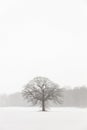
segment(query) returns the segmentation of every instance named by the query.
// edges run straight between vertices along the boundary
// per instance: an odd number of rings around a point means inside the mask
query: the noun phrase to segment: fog
[[[85,85],[87,86],[87,49],[87,2],[84,0],[76,0],[70,1],[68,0],[64,1],[64,0],[60,1],[56,0],[52,1],[46,0],[42,1],[36,0],[38,1],[32,0],[34,1],[24,0],[8,0],[8,1],[4,0],[0,2],[0,93],[11,93],[22,90],[22,87],[34,77],[39,76],[43,76],[47,77],[62,86],[69,86],[72,88],[76,86]]]

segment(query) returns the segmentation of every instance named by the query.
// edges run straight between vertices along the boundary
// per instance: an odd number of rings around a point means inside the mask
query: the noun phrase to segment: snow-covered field
[[[37,110],[39,109],[33,108],[11,108],[7,107],[9,108],[0,108],[0,130],[87,130],[87,109],[68,108],[55,108],[51,110],[48,111],[50,112],[42,112]]]

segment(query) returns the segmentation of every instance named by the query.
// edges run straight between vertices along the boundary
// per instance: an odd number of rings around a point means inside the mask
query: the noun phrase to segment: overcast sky
[[[43,76],[47,77],[57,83],[61,86],[67,86],[74,87],[83,85],[87,85],[87,1],[85,0],[1,0],[0,3],[0,93],[12,93],[16,91],[21,91],[24,85],[28,82],[34,77],[39,76]]]

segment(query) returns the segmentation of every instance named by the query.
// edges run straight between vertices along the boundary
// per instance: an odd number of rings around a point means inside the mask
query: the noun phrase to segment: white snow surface
[[[46,112],[42,112],[37,108],[23,108],[17,107],[19,108],[13,107],[10,107],[6,108],[0,108],[0,130],[87,130],[87,109],[69,108],[56,108],[48,109],[50,110]]]

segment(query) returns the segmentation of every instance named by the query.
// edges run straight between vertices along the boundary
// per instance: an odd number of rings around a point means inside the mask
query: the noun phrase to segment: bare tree
[[[45,111],[48,103],[51,101],[53,101],[53,103],[62,103],[63,99],[62,96],[63,98],[62,93],[62,89],[60,89],[58,85],[54,83],[47,78],[43,77],[37,77],[35,78],[28,83],[25,87],[22,93],[24,98],[27,99],[28,102],[32,102],[34,106],[35,105],[37,104],[40,105],[42,107],[42,111]]]

